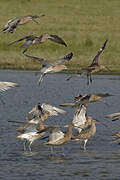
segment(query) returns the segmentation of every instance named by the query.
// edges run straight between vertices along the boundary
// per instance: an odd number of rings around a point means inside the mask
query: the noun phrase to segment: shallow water
[[[20,83],[20,87],[12,89],[4,93],[3,98],[6,105],[0,104],[0,123],[1,127],[0,140],[0,179],[21,180],[51,179],[68,179],[72,180],[73,178],[78,179],[82,178],[95,180],[98,179],[107,180],[120,179],[120,145],[117,143],[112,143],[112,133],[120,130],[120,121],[112,122],[111,119],[105,119],[104,116],[111,113],[120,111],[120,76],[102,75],[93,76],[93,83],[88,88],[86,84],[86,78],[74,77],[69,81],[64,80],[70,75],[64,74],[53,74],[46,76],[40,87],[36,84],[38,77],[35,76],[33,71],[4,71],[0,70],[0,76],[2,81],[11,81]],[[42,103],[48,103],[57,106],[62,103],[73,102],[74,96],[80,94],[92,93],[109,93],[114,95],[105,99],[108,105],[99,102],[88,105],[88,115],[91,115],[95,118],[105,123],[107,127],[101,125],[97,125],[97,131],[94,137],[87,143],[87,151],[83,151],[82,144],[74,142],[70,142],[64,146],[64,150],[65,156],[62,155],[61,147],[56,147],[54,151],[54,156],[51,156],[50,147],[46,146],[39,140],[33,143],[32,148],[32,153],[26,152],[23,151],[23,144],[15,138],[17,134],[16,129],[19,125],[8,123],[8,120],[14,120],[25,121],[26,114],[33,106],[39,102]],[[70,123],[73,117],[73,109],[67,108],[63,108],[68,111],[68,115],[52,118],[46,121],[46,123],[64,125]]]

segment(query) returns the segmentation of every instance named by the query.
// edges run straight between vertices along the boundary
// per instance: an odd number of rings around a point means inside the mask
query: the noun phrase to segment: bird
[[[88,140],[90,139],[95,135],[96,131],[96,127],[95,123],[100,123],[100,122],[96,120],[91,117],[87,117],[87,121],[89,122],[86,122],[86,126],[83,128],[82,129],[80,133],[79,134],[79,131],[77,135],[73,135],[72,138],[72,140],[77,140],[84,141],[84,150],[86,150],[86,145]]]
[[[38,23],[35,19],[39,18],[43,16],[45,16],[45,14],[40,15],[42,16],[34,15],[29,15],[17,17],[13,19],[9,20],[5,26],[5,27],[2,32],[7,33],[5,32],[14,33],[18,25],[22,25],[27,23],[31,21],[36,22],[34,23]]]
[[[114,113],[104,116],[107,118],[113,118],[112,121],[120,120],[120,112],[116,112],[118,113]]]
[[[70,61],[72,58],[73,54],[72,52],[62,58],[58,60],[53,63],[49,63],[48,61],[43,59],[43,58],[34,57],[26,54],[24,54],[25,56],[34,60],[35,60],[39,61],[42,65],[42,69],[40,71],[41,75],[38,81],[38,84],[39,86],[42,81],[44,76],[48,73],[60,72],[61,71],[68,68],[66,67],[68,66],[62,65],[61,64],[66,61]]]
[[[35,123],[36,125],[39,121],[43,121],[43,122],[50,116],[58,116],[58,114],[66,114],[67,112],[61,109],[56,107],[49,104],[44,104],[46,103],[41,104],[39,103],[37,104],[28,112],[26,116],[27,122],[31,123]]]
[[[71,140],[72,134],[72,130],[73,126],[74,125],[70,124],[63,127],[68,127],[68,130],[65,132],[62,131],[60,127],[61,126],[48,126],[48,127],[44,129],[37,133],[47,132],[45,131],[50,131],[49,139],[48,140],[48,141],[44,144],[49,145],[51,146],[51,152],[53,152],[52,146],[55,146],[62,145],[66,143]]]
[[[18,42],[20,42],[24,40],[25,40],[24,44],[21,46],[19,46],[24,48],[26,49],[22,52],[24,53],[28,50],[31,45],[39,44],[43,43],[48,40],[50,40],[56,43],[63,45],[67,47],[67,45],[63,39],[57,35],[53,34],[49,34],[45,33],[39,36],[37,35],[31,35],[25,36],[7,45],[9,46],[14,44]]]
[[[36,124],[32,123],[28,123],[23,126],[19,126],[21,127],[17,128],[17,131],[21,134],[16,137],[18,139],[24,140],[24,151],[28,150],[26,149],[28,148],[30,152],[32,151],[31,146],[34,141],[40,138],[44,135],[45,132],[40,133],[36,133],[38,132],[44,128],[44,122],[40,122]]]
[[[106,104],[108,104],[104,101],[103,97],[104,98],[111,96],[112,96],[112,94],[106,93],[98,93],[94,94],[89,94],[81,95],[81,94],[77,96],[75,96],[74,101],[73,103],[68,103],[60,104],[60,106],[67,107],[78,107],[80,105],[84,105],[86,106],[90,103],[96,102],[100,101],[98,102],[102,102]]]
[[[92,63],[87,67],[81,69],[78,74],[82,75],[86,74],[84,75],[87,75],[87,84],[88,86],[91,82],[92,84],[92,76],[91,75],[104,69],[108,69],[106,70],[111,71],[109,68],[103,65],[99,65],[98,61],[99,59],[100,54],[102,53],[105,48],[108,41],[107,39],[99,50],[95,57],[93,59]],[[73,77],[71,76],[66,79],[67,80],[69,80]]]
[[[2,93],[6,91],[11,88],[21,86],[17,83],[10,82],[0,81],[0,96],[2,96]],[[2,97],[0,97],[1,102],[4,103],[4,100],[3,102]]]
[[[91,103],[99,101],[105,102],[104,101],[103,97],[107,97],[111,95],[107,93],[99,93],[97,94],[92,94],[84,95],[82,96],[81,94],[77,96],[75,96],[74,101],[73,103],[68,103],[60,104],[60,106],[65,107],[70,107],[74,108],[74,113],[72,123],[75,128],[76,129],[77,129],[79,133],[81,132],[83,127],[86,127],[86,122],[87,124],[89,117],[88,119],[87,112],[87,107],[89,103]]]

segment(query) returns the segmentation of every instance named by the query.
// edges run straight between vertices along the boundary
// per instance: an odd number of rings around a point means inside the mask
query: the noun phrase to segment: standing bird
[[[9,89],[14,87],[18,87],[20,85],[18,83],[8,82],[6,82],[0,81],[0,93],[1,93],[8,90]],[[1,97],[0,98],[1,102],[3,102],[4,103]],[[1,95],[0,94],[0,96],[1,96]]]
[[[48,40],[50,40],[56,43],[61,44],[65,46],[67,46],[67,45],[62,38],[57,35],[51,34],[43,34],[39,36],[33,35],[26,36],[15,41],[9,44],[9,46],[14,44],[18,42],[20,42],[24,40],[25,40],[24,44],[21,46],[19,47],[23,47],[26,49],[22,52],[24,53],[28,50],[31,45],[39,44],[43,43]]]
[[[34,19],[39,18],[42,16],[46,16],[43,14],[41,16],[35,15],[29,15],[17,17],[15,19],[9,20],[7,24],[6,24],[4,29],[3,30],[4,33],[8,32],[13,33],[16,29],[18,25],[22,25],[27,23],[31,21],[34,21],[35,23],[39,23]]]
[[[86,150],[86,144],[88,140],[92,138],[95,134],[96,132],[96,128],[95,123],[99,123],[100,122],[96,120],[91,117],[88,117],[88,120],[86,120],[90,122],[87,124],[87,127],[83,128],[81,132],[71,138],[74,140],[79,140],[84,141],[84,150]]]
[[[50,132],[48,143],[47,141],[45,144],[50,145],[52,146],[50,147],[55,146],[62,145],[66,143],[71,140],[72,135],[72,131],[73,125],[71,124],[64,126],[69,128],[68,129],[66,132],[62,132],[62,131],[59,126],[50,126],[40,131],[39,133],[41,133],[49,130]]]
[[[71,51],[71,53],[58,60],[53,63],[49,63],[48,61],[41,58],[30,56],[26,54],[24,54],[25,56],[34,60],[35,60],[39,61],[42,65],[42,69],[40,71],[41,75],[39,80],[38,81],[39,86],[42,81],[44,76],[48,73],[60,72],[61,71],[68,68],[66,67],[68,66],[62,65],[60,64],[66,61],[70,61],[72,58],[73,54]]]
[[[82,68],[79,73],[81,75],[85,75],[83,74],[87,75],[87,85],[89,85],[89,83],[92,83],[92,76],[91,75],[104,69],[106,69],[110,71],[110,69],[109,69],[103,65],[99,65],[98,62],[100,54],[102,53],[105,48],[108,41],[109,40],[106,40],[103,45],[99,50],[95,57],[94,57],[92,62],[91,65],[85,68]],[[67,80],[69,80],[73,77],[71,76],[66,79]]]
[[[33,110],[30,110],[27,114],[27,122],[31,123],[35,123],[36,125],[41,119],[42,121],[42,122],[46,120],[49,116],[57,116],[59,114],[66,114],[67,112],[61,109],[56,107],[49,104],[47,104],[43,103],[42,105],[39,103],[35,105],[32,109]]]
[[[34,141],[40,138],[44,135],[45,132],[40,133],[36,133],[38,132],[43,129],[44,129],[44,124],[45,123],[41,122],[37,124],[28,123],[23,126],[19,126],[21,127],[17,128],[17,131],[21,134],[16,137],[18,139],[24,140],[24,150],[28,149],[26,148],[28,147],[31,152],[31,146]]]

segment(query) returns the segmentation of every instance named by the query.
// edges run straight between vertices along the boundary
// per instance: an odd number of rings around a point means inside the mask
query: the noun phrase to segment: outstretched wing
[[[49,115],[52,116],[57,116],[59,114],[66,114],[67,112],[61,109],[56,107],[49,104],[42,104],[41,106],[44,112],[45,111],[49,112]]]
[[[70,53],[57,61],[52,64],[53,66],[58,65],[64,62],[64,61],[68,61],[72,59],[73,53],[72,52]]]
[[[50,37],[48,39],[56,43],[61,44],[67,47],[67,45],[63,39],[57,35],[50,34]]]
[[[18,87],[20,85],[18,83],[8,82],[4,82],[0,81],[0,92],[2,92],[6,91],[11,88],[14,87]]]
[[[89,66],[98,65],[98,60],[100,55],[103,51],[104,50],[106,45],[108,41],[109,40],[106,40],[103,45],[99,50],[95,57],[94,58],[91,65]]]
[[[28,40],[32,40],[33,39],[33,35],[28,35],[30,36],[24,36],[24,37],[17,40],[7,45],[9,46],[21,41],[26,40],[24,39]]]
[[[24,53],[25,56],[34,60],[36,60],[40,62],[43,66],[46,66],[50,64],[47,60],[45,60],[42,58],[40,58],[32,56],[25,54]]]

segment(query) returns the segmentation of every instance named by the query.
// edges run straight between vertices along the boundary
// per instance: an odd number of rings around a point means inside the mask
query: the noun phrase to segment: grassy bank
[[[98,50],[105,40],[108,39],[109,41],[104,52],[103,53],[100,58],[100,63],[106,65],[111,69],[113,74],[116,73],[120,74],[120,7],[120,0],[73,0],[60,0],[62,1],[54,0],[18,0],[20,1],[12,0],[0,0],[1,13],[0,18],[1,26],[1,30],[7,22],[10,19],[18,16],[30,14],[36,14],[38,15],[44,13],[47,15],[38,20],[41,23],[38,25],[32,22],[29,23],[23,26],[19,26],[14,34],[0,34],[0,69],[40,69],[40,66],[38,62],[33,62],[25,57],[21,52],[24,50],[18,47],[23,43],[19,43],[13,46],[8,46],[8,42],[9,43],[22,37],[27,35],[34,34],[39,34],[45,33],[56,34],[60,36],[67,42],[68,46],[67,48],[49,41],[43,44],[31,47],[28,52],[28,54],[44,58],[53,61],[58,59],[70,52],[74,52],[74,56],[72,60],[68,65],[69,71],[79,71],[80,68],[89,65],[96,54]]]

